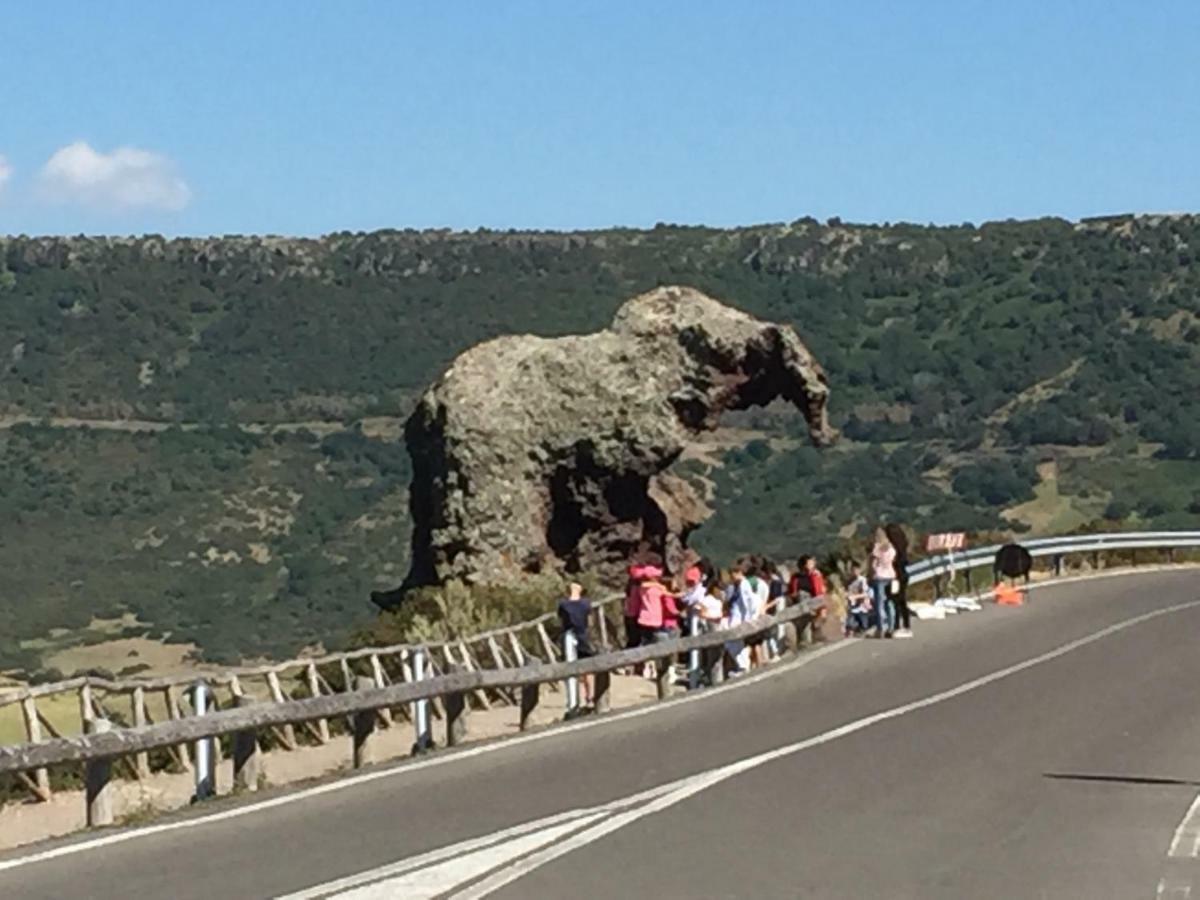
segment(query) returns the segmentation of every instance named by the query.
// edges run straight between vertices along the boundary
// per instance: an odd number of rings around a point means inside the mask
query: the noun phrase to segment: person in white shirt
[[[750,568],[747,572],[743,583],[749,586],[752,597],[753,608],[749,618],[756,619],[766,615],[770,597],[770,586],[768,581],[762,574],[760,567],[756,565]],[[751,663],[756,667],[760,668],[766,664],[768,657],[766,646],[767,635],[763,633],[746,640],[751,650]]]

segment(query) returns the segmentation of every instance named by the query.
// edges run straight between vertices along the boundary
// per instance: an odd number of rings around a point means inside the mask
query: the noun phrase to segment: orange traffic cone
[[[995,602],[999,605],[1012,606],[1021,606],[1024,602],[1024,592],[1012,586],[1001,583],[995,586],[994,591]]]

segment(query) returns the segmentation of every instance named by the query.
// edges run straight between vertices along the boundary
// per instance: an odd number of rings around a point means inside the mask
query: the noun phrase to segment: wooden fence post
[[[94,710],[92,702],[91,684],[85,683],[80,686],[78,695],[81,725],[84,733],[87,734],[87,722],[94,718]]]
[[[593,699],[594,709],[597,714],[609,711],[611,707],[611,681],[612,673],[606,670],[594,674]]]
[[[673,667],[671,664],[674,657],[669,657],[655,661],[656,669],[656,685],[657,699],[662,700],[669,698],[672,692],[672,681]]]
[[[165,690],[168,717],[172,720],[179,720],[183,718],[176,686],[167,686]],[[187,772],[191,772],[193,768],[190,756],[190,751],[186,742],[182,742],[173,748],[182,767]]]
[[[32,697],[22,698],[21,706],[27,738],[30,743],[40,742],[43,738],[41,724],[36,705],[36,700]],[[36,793],[43,802],[49,801],[52,795],[47,768],[39,768],[34,771],[34,784]]]
[[[261,757],[256,731],[252,729],[235,732],[233,739],[233,765],[235,790],[252,792],[257,790],[261,768]],[[254,705],[257,701],[248,695],[240,695],[235,698],[236,707],[243,708]]]
[[[378,655],[372,654],[370,659],[375,687],[380,688],[387,687],[388,683],[383,667]],[[391,710],[387,708],[383,708],[378,711],[379,717],[387,727],[391,727],[393,723],[393,718]]]
[[[375,710],[365,710],[354,713],[352,721],[353,749],[353,768],[361,768],[376,761],[375,757],[376,751],[374,736],[377,714]],[[360,691],[371,690],[375,688],[374,680],[367,676],[357,676],[353,687]]]
[[[546,664],[552,664],[556,662],[556,651],[553,643],[550,639],[544,624],[539,622],[536,629],[543,649],[546,654]]]
[[[111,781],[113,762],[112,758],[106,757],[89,761],[85,767],[86,821],[89,828],[110,825],[114,822]],[[85,733],[90,735],[107,733],[112,730],[112,723],[106,719],[97,719],[93,717],[85,720]]]
[[[133,689],[131,702],[134,727],[144,727],[147,723],[147,719],[144,687],[138,686]],[[150,776],[149,756],[145,751],[135,754],[135,767],[136,775],[139,780],[147,780]]]
[[[320,679],[315,663],[309,662],[307,666],[307,677],[310,694],[313,698],[321,696]],[[317,738],[321,744],[329,743],[330,737],[328,719],[323,718],[316,720]]]
[[[706,676],[710,686],[720,685],[724,680],[724,661],[725,651],[724,646],[719,646],[708,648],[708,653],[705,662]]]
[[[277,703],[282,703],[286,701],[277,672],[272,670],[267,673],[268,685],[273,701]],[[281,730],[281,736],[286,749],[293,750],[297,747],[294,726],[291,724],[284,724]]]
[[[535,683],[521,686],[519,727],[521,731],[526,731],[532,725],[531,718],[538,704],[540,685]]]
[[[515,664],[518,668],[525,665],[525,653],[519,641],[516,637],[514,632],[510,631],[508,634],[510,645],[513,653]]]

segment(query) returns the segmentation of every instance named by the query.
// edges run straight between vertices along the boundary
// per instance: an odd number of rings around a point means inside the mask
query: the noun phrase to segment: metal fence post
[[[693,690],[699,687],[701,682],[701,652],[699,648],[693,648],[688,651],[688,690]],[[688,611],[688,637],[696,637],[700,632],[700,625],[699,610],[695,604]]]
[[[1061,577],[1063,572],[1063,554],[1055,554],[1053,557],[1053,569],[1055,577]]]
[[[215,794],[215,779],[213,745],[213,738],[200,738],[195,742],[194,757],[195,790],[193,802],[203,801]],[[197,681],[193,686],[193,711],[196,716],[202,716],[208,713],[211,698],[209,685],[202,681]]]
[[[567,718],[575,715],[579,708],[579,689],[578,676],[569,676],[566,680],[566,710]],[[563,632],[563,650],[565,662],[572,662],[577,660],[578,648],[577,636],[569,629]]]
[[[415,732],[415,740],[412,750],[414,755],[428,751],[433,745],[430,727],[429,714],[429,702],[427,698],[414,701],[414,712],[413,717]],[[419,682],[425,679],[427,653],[424,647],[418,647],[412,651],[413,680]]]

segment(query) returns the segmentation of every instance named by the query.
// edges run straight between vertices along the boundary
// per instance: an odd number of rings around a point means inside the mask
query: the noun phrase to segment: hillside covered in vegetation
[[[750,550],[788,557],[860,537],[879,516],[905,520],[915,527],[1057,531],[1101,520],[1184,528],[1200,520],[1200,265],[1200,216],[996,222],[979,227],[862,226],[811,221],[727,230],[685,227],[574,233],[388,231],[312,239],[0,238],[0,523],[0,666],[35,671],[56,642],[80,640],[93,618],[138,617],[129,631],[194,644],[205,658],[220,661],[287,654],[318,643],[332,647],[373,614],[368,592],[396,585],[407,566],[409,461],[397,434],[418,393],[460,351],[487,338],[514,332],[556,335],[601,329],[624,299],[661,283],[688,284],[761,317],[793,324],[829,372],[840,445],[825,452],[807,446],[795,413],[769,408],[732,415],[722,439],[684,454],[677,469],[702,485],[714,511],[695,543],[719,557]]]

